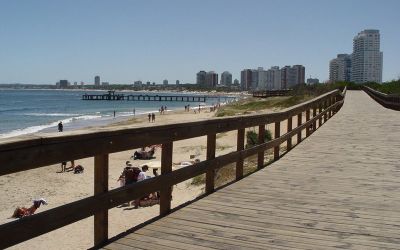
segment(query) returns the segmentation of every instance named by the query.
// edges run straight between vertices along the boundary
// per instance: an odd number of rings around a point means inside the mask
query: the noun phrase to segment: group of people
[[[146,179],[152,178],[152,176],[148,176],[146,173],[149,169],[149,165],[143,165],[141,168],[137,167],[133,167],[130,161],[126,161],[124,169],[117,181],[119,181],[121,187],[142,181]],[[159,192],[155,192],[139,198],[132,201],[130,205],[134,205],[134,208],[138,208],[140,206],[145,206],[157,204],[159,203]],[[158,176],[158,168],[154,168],[153,173],[154,177]]]
[[[186,105],[185,106],[185,111],[188,112],[190,111],[190,104]]]
[[[148,118],[149,124],[151,122],[155,122],[155,114],[154,113],[150,113],[148,114]]]

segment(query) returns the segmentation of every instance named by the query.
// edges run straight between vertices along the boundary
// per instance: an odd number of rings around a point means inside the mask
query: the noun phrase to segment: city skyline
[[[371,29],[381,30],[381,50],[385,54],[383,64],[383,81],[389,81],[400,77],[400,71],[396,64],[400,54],[397,47],[400,42],[400,34],[395,30],[398,20],[397,11],[400,6],[400,2],[387,0],[384,4],[373,1],[353,1],[349,5],[347,1],[323,2],[316,1],[294,2],[284,5],[277,1],[205,1],[199,2],[173,1],[167,3],[160,1],[151,1],[144,3],[121,1],[113,3],[107,1],[63,2],[42,1],[38,2],[1,2],[0,19],[3,26],[0,30],[0,59],[0,83],[15,83],[54,84],[60,79],[67,79],[71,82],[93,83],[93,77],[98,74],[104,82],[130,84],[137,80],[162,83],[165,78],[172,82],[179,79],[181,83],[196,83],[195,74],[202,69],[212,70],[220,74],[225,71],[232,73],[232,79],[240,79],[240,73],[242,69],[300,64],[306,67],[306,77],[319,78],[321,82],[329,79],[329,63],[333,55],[352,51],[352,39],[360,30]],[[243,4],[255,7],[248,12],[243,12]],[[280,16],[283,10],[286,17]]]

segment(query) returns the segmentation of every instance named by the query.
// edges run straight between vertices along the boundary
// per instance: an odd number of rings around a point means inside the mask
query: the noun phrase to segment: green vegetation
[[[258,144],[258,133],[257,133],[254,131],[247,131],[246,136],[246,148],[249,148],[254,146]],[[271,140],[272,138],[271,132],[268,130],[266,130],[265,133],[264,141],[266,142]]]
[[[201,185],[205,183],[205,178],[206,178],[205,174],[201,174],[203,175],[199,175],[193,178],[192,177],[191,185],[193,185],[197,186]]]
[[[366,83],[365,85],[374,89],[378,91],[383,93],[390,94],[400,95],[400,80],[395,81],[387,82],[381,84],[377,83]]]
[[[329,84],[301,85],[297,86],[291,91],[290,96],[285,96],[262,98],[255,98],[251,97],[244,99],[238,101],[224,106],[218,109],[215,115],[218,117],[231,116],[237,115],[246,114],[259,111],[269,109],[281,109],[290,107],[309,100],[314,98],[320,95],[330,91],[338,88],[342,89],[350,84],[346,83],[339,83],[337,84]]]

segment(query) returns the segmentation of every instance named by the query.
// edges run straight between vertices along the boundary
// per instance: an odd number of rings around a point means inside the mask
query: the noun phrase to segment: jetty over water
[[[115,91],[109,91],[105,94],[86,94],[82,95],[82,100],[86,100],[97,101],[101,100],[114,101],[161,101],[172,101],[179,102],[177,101],[186,102],[206,102],[207,98],[217,98],[222,99],[218,96],[215,97],[211,96],[189,95],[159,95],[137,94],[127,94],[129,95],[121,94],[116,94]],[[227,98],[224,97],[226,101]]]
[[[0,233],[3,237],[0,248],[4,248],[88,217],[94,215],[94,241],[97,248],[110,249],[400,249],[400,208],[400,113],[383,107],[362,91],[340,91],[335,90],[307,102],[277,113],[217,119],[206,121],[132,129],[86,134],[76,134],[59,138],[46,138],[0,145],[0,175],[34,168],[70,159],[95,155],[95,195],[90,197],[27,217],[21,220],[0,225]],[[155,143],[163,143],[161,176],[113,190],[108,191],[108,154]],[[160,210],[161,217],[135,228],[108,241],[108,209],[156,190],[161,191]],[[207,134],[207,160],[172,172],[173,141],[195,137]],[[206,173],[206,196],[176,210],[171,210],[170,196],[173,185],[203,173]],[[237,151],[221,156],[215,156],[216,134],[237,129]],[[215,170],[235,162],[236,182],[218,189],[214,185]],[[252,148],[244,149],[245,128],[258,126],[259,144]],[[252,155],[257,155],[259,170],[247,176],[243,176],[243,160]],[[265,127],[268,123],[275,127],[274,140],[263,142]],[[265,161],[264,152],[268,149],[273,149],[274,162],[268,165]],[[281,132],[280,124],[287,121],[287,131]],[[73,149],[62,155],[58,154],[61,148]],[[87,149],[83,151],[72,150],[78,146]],[[287,146],[287,151],[282,151],[281,144]]]

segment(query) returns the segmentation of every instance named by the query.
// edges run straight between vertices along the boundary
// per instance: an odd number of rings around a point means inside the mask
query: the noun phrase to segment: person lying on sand
[[[135,159],[133,160],[140,159],[149,159],[153,158],[153,156],[155,152],[155,146],[152,146],[149,151],[146,151],[142,149],[141,151],[135,151],[133,156],[131,158]]]
[[[173,165],[181,166],[181,167],[193,165],[200,162],[200,160],[198,159],[194,159],[196,160],[186,161],[182,161],[177,163],[173,163]]]
[[[12,214],[11,218],[21,218],[27,216],[33,215],[38,208],[39,208],[41,204],[46,205],[48,204],[45,199],[41,198],[39,199],[33,200],[33,204],[30,208],[22,207],[17,207],[14,211],[13,216]]]

